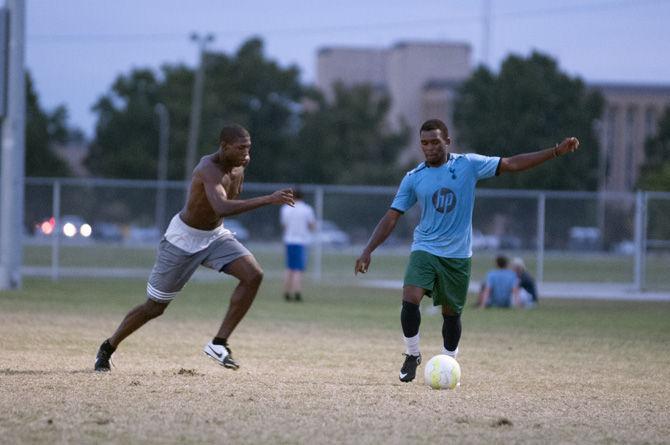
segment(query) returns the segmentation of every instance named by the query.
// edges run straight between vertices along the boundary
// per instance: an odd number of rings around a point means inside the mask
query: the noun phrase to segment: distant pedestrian
[[[294,300],[298,302],[302,302],[302,277],[307,265],[307,259],[308,247],[312,239],[312,234],[316,229],[316,218],[313,208],[304,202],[302,191],[296,188],[292,192],[295,202],[294,206],[288,205],[283,205],[280,210],[280,223],[284,231],[283,239],[285,246],[286,269],[284,283],[284,297],[286,301]]]

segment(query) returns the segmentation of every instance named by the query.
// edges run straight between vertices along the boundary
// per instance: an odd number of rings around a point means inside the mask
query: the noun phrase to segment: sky
[[[260,36],[265,42],[266,55],[284,66],[298,65],[304,83],[314,83],[317,50],[325,46],[388,47],[401,40],[469,42],[473,51],[473,64],[486,63],[492,70],[498,70],[503,59],[511,53],[525,56],[535,49],[557,58],[561,69],[588,82],[616,82],[670,85],[670,0],[557,0],[549,3],[532,0],[248,0],[26,0],[26,64],[33,78],[42,106],[48,110],[63,104],[69,112],[69,123],[81,129],[89,138],[93,134],[95,115],[90,109],[99,97],[109,91],[115,78],[135,68],[159,69],[161,65],[183,63],[194,67],[198,59],[198,47],[188,38],[192,32],[213,33],[216,39],[207,47],[214,51],[230,53],[249,37]],[[484,13],[487,2],[490,6],[489,57],[484,61]]]

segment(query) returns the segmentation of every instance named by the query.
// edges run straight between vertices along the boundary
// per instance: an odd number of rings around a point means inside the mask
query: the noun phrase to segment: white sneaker
[[[204,348],[203,351],[205,354],[214,360],[220,365],[230,369],[236,370],[240,367],[232,357],[231,350],[226,346],[213,344],[211,340]]]

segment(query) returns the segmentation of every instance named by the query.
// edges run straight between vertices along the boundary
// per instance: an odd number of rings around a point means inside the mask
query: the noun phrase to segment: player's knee
[[[152,300],[148,300],[144,306],[144,311],[147,318],[152,319],[157,317],[163,314],[168,305],[169,304],[158,303]]]
[[[460,314],[450,307],[446,305],[443,305],[442,308],[442,314],[448,316],[456,316]]]
[[[246,274],[242,281],[246,284],[253,286],[259,286],[263,279],[264,273],[261,268],[254,268]]]

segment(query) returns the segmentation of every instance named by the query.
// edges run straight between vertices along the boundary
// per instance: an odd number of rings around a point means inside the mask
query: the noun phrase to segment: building
[[[389,48],[363,48],[329,47],[319,50],[317,57],[317,86],[324,94],[327,99],[332,100],[334,84],[338,82],[347,87],[365,83],[377,88],[383,88],[392,99],[389,121],[391,128],[399,129],[403,125],[408,125],[413,135],[417,134],[421,124],[427,116],[424,110],[424,87],[439,74],[439,79],[458,83],[466,79],[472,70],[471,47],[465,43],[437,42],[400,42]],[[421,156],[414,143],[407,151],[409,155]]]
[[[599,129],[601,172],[600,189],[610,191],[628,191],[633,189],[638,179],[640,169],[645,160],[644,141],[656,134],[659,119],[666,108],[670,107],[670,85],[645,85],[602,83],[594,83],[589,86],[601,92],[605,99],[605,106]]]
[[[317,86],[330,101],[333,97],[333,86],[337,81],[347,86],[365,83],[386,91],[392,101],[389,122],[392,128],[398,128],[403,122],[409,126],[413,134],[417,134],[422,122],[430,118],[439,118],[446,122],[450,129],[452,138],[457,138],[453,124],[453,106],[460,84],[472,73],[471,48],[467,43],[433,42],[401,42],[389,48],[348,48],[330,47],[319,50],[317,58]],[[641,166],[644,162],[644,146],[646,139],[657,131],[658,120],[666,107],[670,107],[670,84],[653,86],[631,84],[593,83],[586,86],[601,92],[605,100],[604,112],[598,127],[601,153],[600,180],[600,189],[611,191],[631,191],[637,182]],[[413,157],[420,160],[421,154],[413,142],[406,150],[405,160]]]

